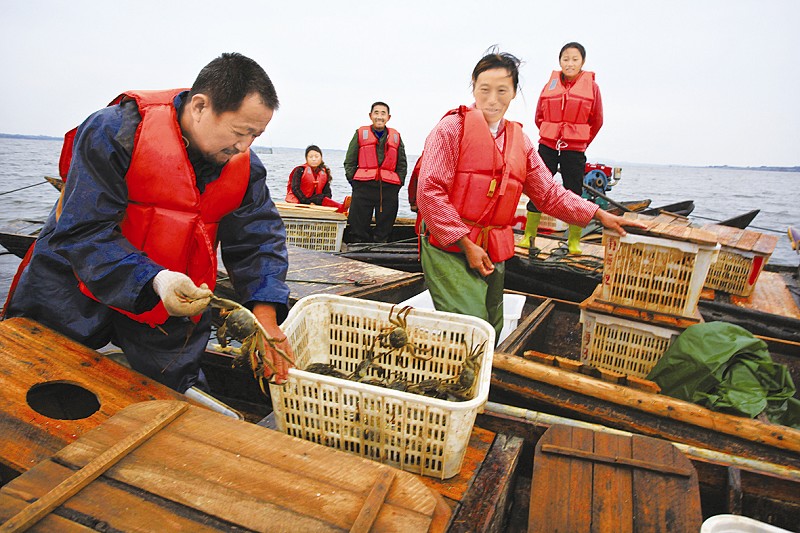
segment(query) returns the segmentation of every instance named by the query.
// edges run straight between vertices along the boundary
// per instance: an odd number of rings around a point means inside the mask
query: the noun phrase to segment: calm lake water
[[[779,242],[770,262],[774,264],[797,265],[800,258],[791,248],[786,232],[788,225],[800,226],[800,173],[696,167],[629,164],[623,165],[622,180],[612,189],[611,196],[618,201],[651,198],[654,206],[693,199],[696,207],[690,218],[695,222],[702,223],[721,220],[756,209],[762,210],[749,228],[779,235]],[[0,228],[16,219],[45,220],[58,196],[57,191],[43,180],[43,176],[57,176],[61,142],[54,140],[31,140],[0,138]],[[258,153],[268,171],[267,181],[274,198],[282,200],[285,195],[288,175],[294,167],[304,162],[304,149],[274,148],[272,153]],[[332,188],[334,200],[342,200],[351,190],[344,176],[343,162],[346,151],[323,149],[325,162],[331,168],[333,176]],[[4,299],[20,259],[3,253],[0,257],[0,298]],[[412,216],[404,188],[400,196],[399,216]],[[418,156],[410,154],[408,164],[412,169]],[[7,193],[30,185],[34,187]]]

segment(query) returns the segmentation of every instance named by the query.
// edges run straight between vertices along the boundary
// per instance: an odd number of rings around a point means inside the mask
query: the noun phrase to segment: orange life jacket
[[[583,71],[569,88],[563,84],[560,71],[553,71],[549,80],[543,88],[540,97],[543,113],[543,121],[539,127],[540,138],[559,144],[566,143],[565,149],[571,144],[576,145],[589,143],[591,132],[588,122],[594,103],[594,92],[593,87],[594,73],[589,71]]]
[[[233,156],[224,167],[219,177],[207,185],[202,195],[196,187],[196,177],[184,144],[173,100],[183,89],[161,91],[129,91],[119,96],[110,106],[130,98],[136,101],[142,119],[137,131],[131,162],[125,177],[128,190],[128,206],[121,224],[121,232],[136,248],[143,251],[151,260],[167,269],[187,274],[197,286],[205,283],[212,291],[215,287],[217,271],[217,231],[219,220],[240,206],[249,182],[250,172],[250,151]],[[121,309],[115,309],[135,320],[153,326],[164,323],[169,315],[160,301],[152,310],[137,315]],[[72,151],[72,137],[67,134],[60,164],[63,178],[68,170]],[[96,299],[85,285],[79,280],[80,290],[89,297]]]
[[[387,138],[384,147],[384,158],[381,164],[378,164],[377,147],[379,140],[375,135],[370,126],[364,126],[358,129],[358,141],[359,145],[358,160],[358,168],[353,178],[357,181],[382,181],[397,185],[402,184],[396,170],[400,140],[400,135],[395,129],[385,128]]]
[[[511,226],[526,178],[527,162],[524,137],[521,124],[509,121],[505,123],[505,139],[503,151],[498,148],[481,111],[462,106],[448,114],[458,113],[464,119],[463,131],[459,146],[459,157],[455,176],[449,191],[449,198],[465,224],[471,227],[468,239],[485,249],[493,262],[505,261],[514,255],[514,238]],[[446,251],[457,252],[462,250],[456,245],[444,246],[429,235],[430,243]]]
[[[295,203],[301,202],[292,191],[292,177],[298,168],[305,168],[301,177],[300,187],[302,192],[307,198],[315,195],[322,194],[328,181],[328,176],[326,171],[320,167],[318,173],[314,174],[313,169],[308,164],[295,167],[290,174],[287,186],[287,193],[285,199],[286,202]]]

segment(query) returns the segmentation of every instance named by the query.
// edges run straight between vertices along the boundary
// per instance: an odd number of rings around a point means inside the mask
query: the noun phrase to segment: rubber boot
[[[573,225],[569,225],[568,246],[569,254],[574,255],[581,255],[582,253],[580,246],[581,233],[583,228],[581,226]]]
[[[528,248],[532,245],[535,246],[535,237],[536,237],[541,217],[541,212],[532,212],[528,211],[526,224],[523,237],[517,245],[521,247]]]

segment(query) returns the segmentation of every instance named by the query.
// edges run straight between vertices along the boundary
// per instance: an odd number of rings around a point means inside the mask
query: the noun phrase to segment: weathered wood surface
[[[764,255],[771,255],[777,244],[779,238],[775,235],[769,235],[759,232],[750,230],[734,228],[715,224],[707,224],[701,228],[715,233],[718,237],[719,243],[723,246],[746,252],[752,252]]]
[[[795,302],[780,273],[766,271],[762,271],[750,297],[730,296],[731,303],[740,307],[745,307],[757,311],[793,318],[800,319],[800,309]]]
[[[303,218],[327,220],[342,222],[346,222],[347,216],[342,213],[336,212],[337,208],[333,207],[320,206],[312,204],[301,204],[277,201],[275,204],[282,218]]]
[[[685,217],[669,213],[662,213],[654,217],[633,213],[624,213],[624,218],[637,220],[646,226],[642,228],[630,227],[626,229],[631,233],[675,240],[685,241],[703,245],[717,245],[718,237],[714,232],[690,226],[689,220]]]
[[[103,355],[71,340],[29,319],[13,318],[0,322],[0,436],[0,462],[16,472],[24,472],[131,404],[149,400],[186,400],[185,396],[114,362]],[[62,398],[64,419],[51,418],[34,410],[28,402],[30,390],[48,383],[68,383],[81,387],[96,397],[99,409],[91,415],[77,419],[67,419],[70,414],[70,398]]]
[[[644,392],[526,360],[518,356],[495,352],[493,362],[492,388],[522,399],[534,400],[568,413],[572,417],[585,419],[617,428],[775,463],[800,469],[800,431],[783,426],[711,411],[700,406],[665,396]]]
[[[373,486],[389,467],[192,406],[181,415],[106,471],[101,477],[66,502],[36,525],[32,531],[62,530],[65,520],[88,527],[100,522],[115,531],[184,529],[198,531],[242,529],[260,531],[339,531],[351,528],[366,505],[375,505]],[[153,418],[167,402],[145,402],[128,407],[70,445],[0,489],[0,519],[5,520],[35,500],[44,497],[48,491]],[[416,476],[397,470],[379,509],[374,508],[374,531],[443,531],[450,513],[439,496],[423,485]]]
[[[764,463],[743,463],[740,458],[731,456],[729,461],[709,455],[703,448],[687,447],[684,452],[697,471],[701,494],[702,509],[704,518],[719,514],[740,514],[790,530],[796,529],[800,521],[800,471],[785,469]],[[524,472],[532,473],[533,449],[545,431],[555,424],[584,424],[580,422],[524,409],[491,403],[483,414],[479,415],[475,423],[499,434],[523,438],[524,446],[520,467]],[[527,526],[529,488],[516,500],[512,520],[517,520],[517,527],[511,531],[523,530]],[[530,478],[519,476],[516,482],[519,487],[530,482]],[[738,486],[729,479],[737,475],[740,481]],[[502,413],[495,411],[496,406],[501,409],[506,408]],[[520,511],[525,518],[520,524]],[[732,470],[739,474],[731,474]]]
[[[698,531],[702,521],[697,474],[689,460],[670,443],[638,435],[628,436],[596,432],[586,429],[555,425],[546,431],[536,446],[533,475],[531,482],[529,531],[563,531],[578,532],[605,531],[629,532],[670,531]]]
[[[288,249],[289,255],[289,268],[286,279],[290,290],[290,305],[302,298],[314,294],[331,294],[362,298],[378,299],[382,301],[401,301],[424,291],[424,278],[422,274],[404,272],[342,257],[335,254],[310,250],[290,245]],[[221,268],[218,283],[217,292],[226,297],[236,299],[233,288],[221,263]]]

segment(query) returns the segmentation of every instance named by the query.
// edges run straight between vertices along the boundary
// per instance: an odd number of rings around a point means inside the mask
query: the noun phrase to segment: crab
[[[470,349],[465,340],[463,342],[467,353],[460,372],[456,377],[452,379],[448,387],[448,392],[458,397],[466,399],[465,395],[471,390],[475,382],[481,366],[481,359],[485,351],[486,341]]]
[[[379,348],[388,349],[381,356],[396,352],[398,356],[406,352],[417,358],[425,360],[430,360],[432,356],[427,358],[424,357],[420,354],[431,350],[431,348],[424,349],[419,347],[410,341],[407,329],[407,317],[413,307],[409,306],[405,306],[395,314],[394,312],[396,305],[393,305],[390,310],[388,319],[391,326],[384,328],[373,338],[372,352],[377,344]]]
[[[225,321],[217,330],[217,337],[219,344],[216,348],[226,353],[230,353],[236,356],[234,365],[241,364],[248,362],[259,384],[262,391],[266,394],[264,383],[266,376],[265,366],[275,374],[275,367],[263,357],[268,347],[293,365],[293,362],[286,352],[279,347],[279,342],[268,334],[252,312],[235,301],[212,296],[209,305],[220,310],[220,317]],[[241,343],[241,348],[236,348],[229,346],[229,339],[233,339]]]

